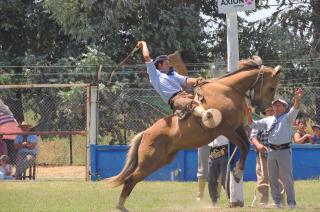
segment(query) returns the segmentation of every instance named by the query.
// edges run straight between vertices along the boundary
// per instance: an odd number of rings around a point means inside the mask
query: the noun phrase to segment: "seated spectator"
[[[22,174],[30,167],[34,164],[38,150],[37,147],[37,141],[38,139],[36,135],[28,134],[30,135],[19,135],[16,137],[15,144],[14,143],[16,151],[17,149],[16,168],[16,179],[18,180],[22,179]],[[29,132],[31,127],[32,126],[25,122],[22,122],[20,126],[23,132]]]
[[[9,163],[8,165],[8,159],[9,159],[7,155],[2,155],[0,158],[0,179],[13,179],[11,175],[12,173],[12,167]]]
[[[311,143],[311,134],[307,134],[306,131],[306,121],[302,119],[299,119],[297,123],[297,129],[295,133],[293,138],[295,143],[300,144]]]
[[[312,139],[312,144],[320,144],[320,125],[313,125],[312,128],[313,132]]]
[[[7,147],[6,143],[2,140],[3,138],[3,134],[0,134],[0,156],[3,155],[8,155]]]

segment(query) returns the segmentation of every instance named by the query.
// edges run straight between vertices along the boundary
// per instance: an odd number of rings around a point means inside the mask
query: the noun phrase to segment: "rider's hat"
[[[169,60],[169,57],[166,55],[161,55],[157,57],[156,58],[154,62],[154,63],[157,67],[157,64],[166,60]]]

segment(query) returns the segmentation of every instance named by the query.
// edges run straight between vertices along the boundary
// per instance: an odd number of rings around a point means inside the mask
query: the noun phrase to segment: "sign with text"
[[[221,13],[226,13],[231,12],[242,11],[255,10],[255,0],[218,0],[218,12]]]

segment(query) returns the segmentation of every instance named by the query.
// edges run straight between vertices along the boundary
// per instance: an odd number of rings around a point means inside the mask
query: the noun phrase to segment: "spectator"
[[[214,140],[214,141],[209,144],[210,148],[210,153],[208,161],[208,184],[209,192],[212,203],[212,207],[216,207],[217,201],[220,196],[219,187],[219,183],[224,188],[228,195],[229,197],[229,192],[226,190],[229,188],[225,188],[225,183],[227,171],[228,155],[228,145],[229,141],[228,140],[225,136],[221,135]]]
[[[16,179],[20,180],[21,178],[22,180],[22,175],[26,170],[28,168],[34,164],[36,157],[38,149],[37,148],[37,141],[38,139],[36,135],[28,134],[30,135],[19,135],[16,137],[15,144],[15,149],[17,150],[16,167]],[[30,132],[31,125],[25,122],[22,122],[20,126],[23,132]]]
[[[320,125],[313,125],[312,128],[313,132],[312,139],[312,144],[320,144]]]
[[[0,156],[3,155],[8,155],[7,146],[7,145],[3,140],[3,134],[0,134]]]
[[[8,165],[8,159],[9,159],[7,155],[2,155],[0,158],[0,179],[13,179],[11,175],[12,173],[12,167],[9,163]]]
[[[287,196],[287,201],[289,208],[296,208],[296,204],[294,186],[294,181],[292,171],[292,163],[291,142],[292,138],[291,125],[292,121],[296,118],[299,111],[301,100],[302,95],[303,97],[303,90],[299,87],[295,92],[295,99],[293,107],[287,113],[288,104],[285,100],[279,99],[272,102],[272,106],[275,113],[275,115],[270,117],[253,122],[252,127],[253,129],[266,130],[268,131],[268,157],[267,162],[271,192],[275,207],[281,208],[281,195],[279,181],[279,174],[281,171],[283,178],[283,182],[284,186]]]
[[[294,142],[298,144],[303,144],[312,142],[311,141],[311,135],[306,133],[306,121],[302,119],[299,119],[297,123],[297,129],[295,133],[293,139],[294,137]]]
[[[259,206],[264,207],[266,207],[268,203],[269,199],[269,186],[265,186],[269,184],[268,175],[267,162],[268,152],[267,154],[268,139],[268,131],[264,130],[259,130],[253,129],[250,136],[250,141],[254,147],[256,151],[256,166],[257,186],[257,190],[260,195],[260,199]],[[270,106],[262,113],[267,117],[274,116],[274,112],[272,106]],[[282,201],[284,200],[284,196],[282,194]]]
[[[204,145],[204,146],[198,148],[198,172],[197,170],[198,185],[197,200],[200,201],[203,199],[206,182],[206,181],[208,174],[208,160],[210,148],[208,145]]]

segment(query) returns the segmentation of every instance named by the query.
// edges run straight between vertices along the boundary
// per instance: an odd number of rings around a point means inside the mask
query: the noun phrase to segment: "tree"
[[[102,1],[75,1],[53,0],[45,0],[46,7],[52,12],[52,18],[58,22],[67,34],[71,34],[76,39],[84,42],[89,45],[93,44],[99,47],[99,51],[105,52],[108,55],[115,61],[119,62],[120,58],[124,58],[136,44],[138,40],[146,40],[150,45],[150,50],[154,56],[166,53],[170,53],[177,49],[184,51],[187,56],[186,61],[188,62],[199,61],[199,56],[204,54],[198,51],[206,48],[202,41],[204,36],[203,29],[203,20],[200,14],[199,2],[195,1],[168,1],[162,0],[140,1],[136,0]]]

